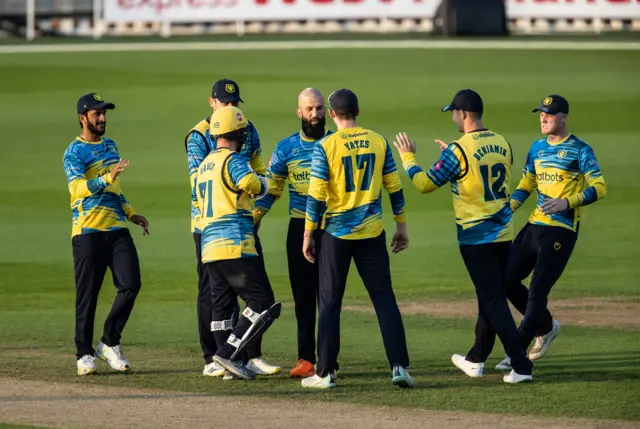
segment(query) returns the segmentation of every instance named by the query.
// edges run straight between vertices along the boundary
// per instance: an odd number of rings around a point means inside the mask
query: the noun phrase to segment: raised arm
[[[251,195],[257,195],[266,191],[266,181],[261,181],[257,174],[252,171],[242,157],[236,153],[232,153],[227,164],[227,172],[233,184],[239,189]]]
[[[114,178],[111,174],[106,173],[94,179],[87,180],[85,174],[85,166],[83,162],[73,150],[69,149],[65,152],[63,160],[64,168],[67,177],[69,190],[72,200],[79,198],[85,198],[103,191],[113,183]]]
[[[383,170],[383,184],[389,195],[395,222],[398,223],[406,223],[405,206],[405,202],[402,185],[390,147],[387,141]]]
[[[422,193],[427,193],[432,192],[463,174],[467,167],[466,159],[464,154],[457,143],[450,144],[440,143],[443,149],[439,160],[426,172],[421,168],[416,159],[415,154],[417,146],[415,142],[412,143],[408,135],[402,133],[397,136],[395,144],[401,155],[403,166],[415,187]]]
[[[515,212],[526,200],[537,187],[534,158],[530,149],[523,170],[523,175],[517,187],[512,194],[510,200],[510,204],[511,210]]]
[[[256,201],[256,205],[253,212],[255,222],[260,220],[271,208],[275,201],[280,198],[283,192],[285,183],[288,173],[287,167],[284,158],[280,152],[278,145],[272,155],[266,177],[268,185],[268,190],[266,195]]]

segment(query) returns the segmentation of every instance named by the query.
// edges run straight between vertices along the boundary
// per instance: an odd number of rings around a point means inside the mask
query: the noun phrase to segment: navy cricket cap
[[[355,117],[359,111],[359,103],[356,94],[350,90],[346,89],[340,89],[335,91],[329,96],[328,100],[329,108],[340,114],[350,114]]]
[[[106,109],[108,110],[115,109],[115,105],[112,103],[105,102],[101,96],[95,93],[84,94],[78,101],[77,104],[77,113],[78,115],[86,113],[88,111],[93,110]]]
[[[232,80],[225,78],[214,83],[212,91],[211,97],[216,99],[224,103],[239,102],[243,102],[240,96],[240,89],[236,82]]]
[[[483,101],[478,93],[470,89],[464,89],[457,92],[450,104],[442,108],[441,111],[444,112],[455,110],[459,110],[468,112],[483,113]]]
[[[533,109],[532,112],[536,112],[541,111],[553,115],[560,113],[569,114],[569,104],[567,100],[560,95],[556,94],[552,94],[544,98],[540,104],[539,108]]]

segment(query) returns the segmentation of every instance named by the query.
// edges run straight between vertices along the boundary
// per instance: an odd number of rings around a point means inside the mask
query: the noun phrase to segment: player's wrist
[[[401,159],[403,163],[404,164],[411,161],[415,160],[415,153],[413,152],[408,151],[406,152],[400,152]]]
[[[406,224],[406,213],[400,213],[402,214],[394,215],[394,220],[396,224],[397,225],[402,224]]]
[[[111,173],[112,172],[105,173],[102,177],[104,181],[107,185],[111,185],[113,183],[114,179]]]

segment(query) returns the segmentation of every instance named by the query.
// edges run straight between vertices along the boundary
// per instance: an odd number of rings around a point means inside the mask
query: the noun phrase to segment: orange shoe
[[[306,378],[315,375],[314,365],[310,362],[304,359],[300,359],[297,364],[295,368],[291,370],[290,375],[293,378]]]

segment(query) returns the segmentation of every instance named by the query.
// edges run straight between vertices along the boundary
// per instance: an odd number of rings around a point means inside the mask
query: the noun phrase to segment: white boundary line
[[[333,49],[444,49],[485,49],[508,50],[562,50],[607,51],[611,50],[634,51],[640,50],[640,42],[627,42],[623,41],[613,42],[573,41],[540,41],[508,40],[504,41],[442,40],[414,40],[380,41],[369,40],[361,41],[297,41],[231,42],[135,42],[50,44],[28,45],[0,45],[0,54],[74,52],[177,51],[217,51],[258,50]]]

